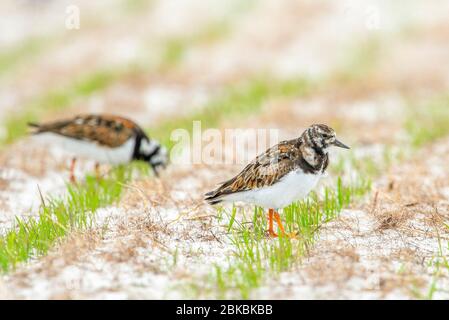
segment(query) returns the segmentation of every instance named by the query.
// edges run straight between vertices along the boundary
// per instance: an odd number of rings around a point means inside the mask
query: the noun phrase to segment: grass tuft
[[[136,171],[146,174],[150,171],[142,165],[132,163],[132,165],[113,168],[107,176],[99,180],[95,177],[88,175],[82,184],[67,186],[67,195],[61,199],[51,198],[43,200],[37,217],[17,218],[15,228],[0,236],[0,271],[7,272],[12,270],[19,264],[39,256],[45,255],[53,246],[70,232],[90,228],[92,225],[94,214],[99,208],[113,204],[119,200],[123,192],[125,184],[130,181]]]
[[[47,38],[31,38],[8,50],[3,50],[0,54],[0,76],[12,71],[15,68],[31,58],[36,57],[52,44],[56,40]]]
[[[426,105],[410,107],[411,111],[408,116],[405,125],[406,130],[410,138],[413,147],[418,148],[428,143],[443,137],[449,134],[449,97],[447,95],[440,97],[438,97],[429,102]]]

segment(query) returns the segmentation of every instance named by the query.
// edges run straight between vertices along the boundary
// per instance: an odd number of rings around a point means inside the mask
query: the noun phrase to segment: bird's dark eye
[[[123,129],[123,124],[119,123],[118,122],[115,126],[115,131],[118,132],[122,131]]]

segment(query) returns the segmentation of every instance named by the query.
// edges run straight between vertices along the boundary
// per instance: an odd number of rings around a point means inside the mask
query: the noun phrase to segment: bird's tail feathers
[[[208,202],[210,205],[214,205],[222,202],[223,200],[223,195],[220,194],[216,189],[215,191],[209,192],[205,194],[205,196],[204,200]]]
[[[32,134],[38,134],[42,132],[42,128],[40,124],[32,122],[28,122],[27,124],[29,128],[29,133]]]

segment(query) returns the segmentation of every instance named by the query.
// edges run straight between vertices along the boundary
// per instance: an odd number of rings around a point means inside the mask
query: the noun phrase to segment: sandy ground
[[[449,83],[447,9],[443,2],[426,5],[414,0],[406,9],[385,1],[374,1],[374,11],[379,10],[379,27],[365,15],[371,10],[352,0],[344,4],[325,1],[271,1],[265,0],[233,20],[231,30],[217,40],[198,44],[189,49],[181,63],[172,69],[122,79],[105,90],[75,103],[68,112],[46,115],[50,119],[83,111],[96,112],[122,112],[148,126],[179,113],[187,114],[214,97],[221,87],[234,83],[238,79],[265,72],[284,78],[300,75],[326,82],[310,96],[296,99],[276,99],[265,102],[261,113],[241,119],[231,119],[221,124],[221,128],[277,128],[280,140],[293,137],[312,122],[330,123],[348,143],[355,146],[361,157],[368,149],[379,157],[383,145],[401,145],[405,139],[402,116],[410,98],[421,100],[447,90]],[[240,169],[241,165],[193,166],[170,167],[160,180],[140,180],[135,182],[117,207],[104,208],[97,213],[96,227],[61,242],[48,256],[34,260],[10,274],[0,277],[0,298],[44,299],[71,298],[116,298],[120,299],[210,297],[208,278],[213,263],[226,267],[233,250],[222,222],[217,220],[217,211],[202,202],[202,194]],[[376,181],[375,189],[365,202],[343,212],[339,218],[323,227],[316,245],[296,269],[269,280],[265,285],[252,293],[252,298],[299,299],[366,299],[417,298],[425,295],[436,270],[432,264],[439,255],[439,240],[447,244],[448,230],[440,227],[448,218],[447,160],[449,156],[449,140],[443,140],[426,148],[405,163],[393,167]],[[154,38],[146,48],[160,48],[162,39],[195,33],[214,22],[229,18],[229,11],[205,1],[157,1],[148,11],[130,14],[126,21],[136,32],[131,35],[119,26],[111,28],[101,23],[79,33],[39,58],[32,68],[23,68],[15,77],[3,79],[5,90],[0,91],[0,110],[19,106],[32,99],[41,91],[82,72],[80,66],[93,69],[126,64],[137,57],[142,39]],[[44,145],[25,139],[2,151],[0,158],[0,230],[10,226],[15,216],[35,215],[40,201],[37,186],[46,194],[62,195],[67,177],[67,155],[56,150],[46,154]],[[348,62],[346,53],[371,38],[382,48],[377,58],[361,57],[368,66],[361,75],[349,79],[341,74]],[[447,275],[443,274],[437,284],[442,287],[447,286]],[[88,161],[79,170],[80,177],[92,164]],[[171,16],[178,4],[182,7],[176,20]],[[93,35],[106,40],[100,49]],[[434,298],[448,298],[440,289]],[[130,53],[116,57],[109,52]]]
[[[210,265],[216,264],[226,267],[233,250],[224,227],[226,221],[218,222],[215,210],[201,202],[202,194],[211,188],[211,181],[221,181],[237,171],[239,166],[204,167],[180,166],[169,169],[161,180],[144,180],[133,185],[118,208],[107,208],[98,213],[98,227],[86,233],[74,236],[74,240],[66,242],[48,256],[4,279],[3,287],[7,297],[18,298],[71,298],[75,299],[96,298],[146,299],[210,296],[206,279],[211,273]],[[410,252],[407,260],[402,260],[397,254],[419,240],[416,233],[404,233],[403,229],[384,230],[377,226],[385,213],[385,208],[368,204],[360,209],[344,211],[339,219],[325,226],[315,249],[307,256],[301,269],[281,276],[275,283],[269,283],[253,293],[255,298],[391,298],[410,298],[413,282],[408,278],[404,279],[396,275],[401,262],[412,264],[423,256],[429,259],[437,252],[438,244],[433,233],[423,234],[423,244]],[[361,113],[346,121],[342,136],[346,138],[372,121]],[[324,274],[315,269],[326,268],[326,262],[335,261],[335,257],[328,259],[332,253],[342,258],[341,267],[347,271],[335,277],[328,271]],[[304,116],[307,109],[298,112],[291,122],[284,125],[291,130],[303,122],[304,127],[310,119]],[[405,290],[389,292],[380,282],[388,280],[389,285],[399,277]],[[283,103],[271,103],[271,110],[283,110]],[[383,248],[375,255],[369,250],[375,243]],[[418,214],[409,222],[423,228]],[[389,132],[400,131],[400,124],[391,123]],[[447,157],[447,148],[434,157],[438,159]],[[387,202],[380,193],[376,202],[386,206]],[[377,184],[380,191],[387,182],[382,178]],[[253,121],[262,121],[267,115],[254,116]],[[367,272],[372,274],[370,282],[363,282]],[[417,284],[417,288],[428,283],[425,277]],[[410,168],[416,168],[421,157],[417,157],[416,163],[410,163]],[[411,205],[408,199],[406,204],[394,202],[396,206]],[[343,279],[350,279],[348,288],[340,288],[347,282]],[[379,108],[378,118],[382,120],[383,109]],[[365,143],[362,135],[356,143]],[[317,112],[316,116],[321,119],[326,116]],[[385,258],[398,257],[399,262]],[[387,176],[390,180],[394,173],[394,169]],[[194,292],[191,288],[191,283],[196,283]],[[423,263],[422,269],[431,272]],[[382,270],[374,269],[382,264]],[[415,276],[416,269],[409,271]],[[76,246],[77,254],[72,254]]]
[[[209,168],[198,168],[196,179],[189,175],[190,168],[166,172],[179,180],[170,184],[171,179],[144,181],[137,183],[124,199],[120,208],[109,208],[98,211],[98,228],[80,235],[75,235],[47,257],[3,280],[3,290],[8,298],[151,298],[184,298],[187,284],[207,276],[213,263],[225,266],[231,251],[224,228],[217,224],[215,210],[197,205],[203,191],[210,185],[209,180],[217,175]],[[438,252],[438,242],[447,240],[448,235],[439,222],[447,220],[447,169],[444,164],[449,154],[447,144],[436,144],[424,150],[406,165],[397,166],[376,182],[376,200],[371,199],[359,208],[344,211],[340,218],[324,226],[319,235],[320,240],[298,270],[283,274],[279,278],[254,292],[253,298],[296,299],[404,298],[417,297],[415,291],[424,293],[432,278],[435,269],[429,266]],[[434,298],[446,298],[437,292]],[[447,282],[439,280],[439,285],[444,287]],[[143,190],[153,190],[150,196]],[[410,189],[419,191],[411,194]],[[106,222],[108,229],[102,229]]]
[[[365,205],[357,209],[344,211],[339,218],[325,225],[319,234],[320,240],[301,266],[296,270],[281,275],[279,279],[270,283],[256,292],[253,297],[269,297],[275,299],[397,299],[426,298],[436,274],[437,268],[435,264],[439,256],[447,256],[448,229],[441,223],[449,219],[447,178],[449,171],[445,163],[449,156],[448,140],[446,139],[424,149],[413,159],[393,168],[383,178],[376,182],[374,194]],[[438,278],[435,299],[447,299],[448,279],[446,273]]]

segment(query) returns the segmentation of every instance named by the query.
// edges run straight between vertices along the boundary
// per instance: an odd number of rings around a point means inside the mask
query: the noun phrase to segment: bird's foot
[[[100,182],[101,180],[101,170],[100,165],[97,161],[97,163],[95,163],[95,175],[97,182]]]
[[[294,240],[297,239],[298,233],[296,232],[287,233],[283,232],[285,233],[281,233],[281,237],[283,237]]]
[[[71,184],[76,185],[77,184],[77,180],[76,180],[75,176],[71,175],[70,178],[70,182]]]
[[[267,230],[267,232],[266,233],[269,238],[279,238],[277,237],[292,239],[292,240],[297,239],[298,233],[296,232],[287,233],[285,232],[281,232],[279,235],[272,230]]]
[[[71,162],[70,169],[70,183],[72,184],[76,184],[75,170],[77,159],[75,158],[73,158]]]
[[[268,237],[273,238],[278,238],[278,234],[276,233],[272,230],[268,230],[267,233]]]

